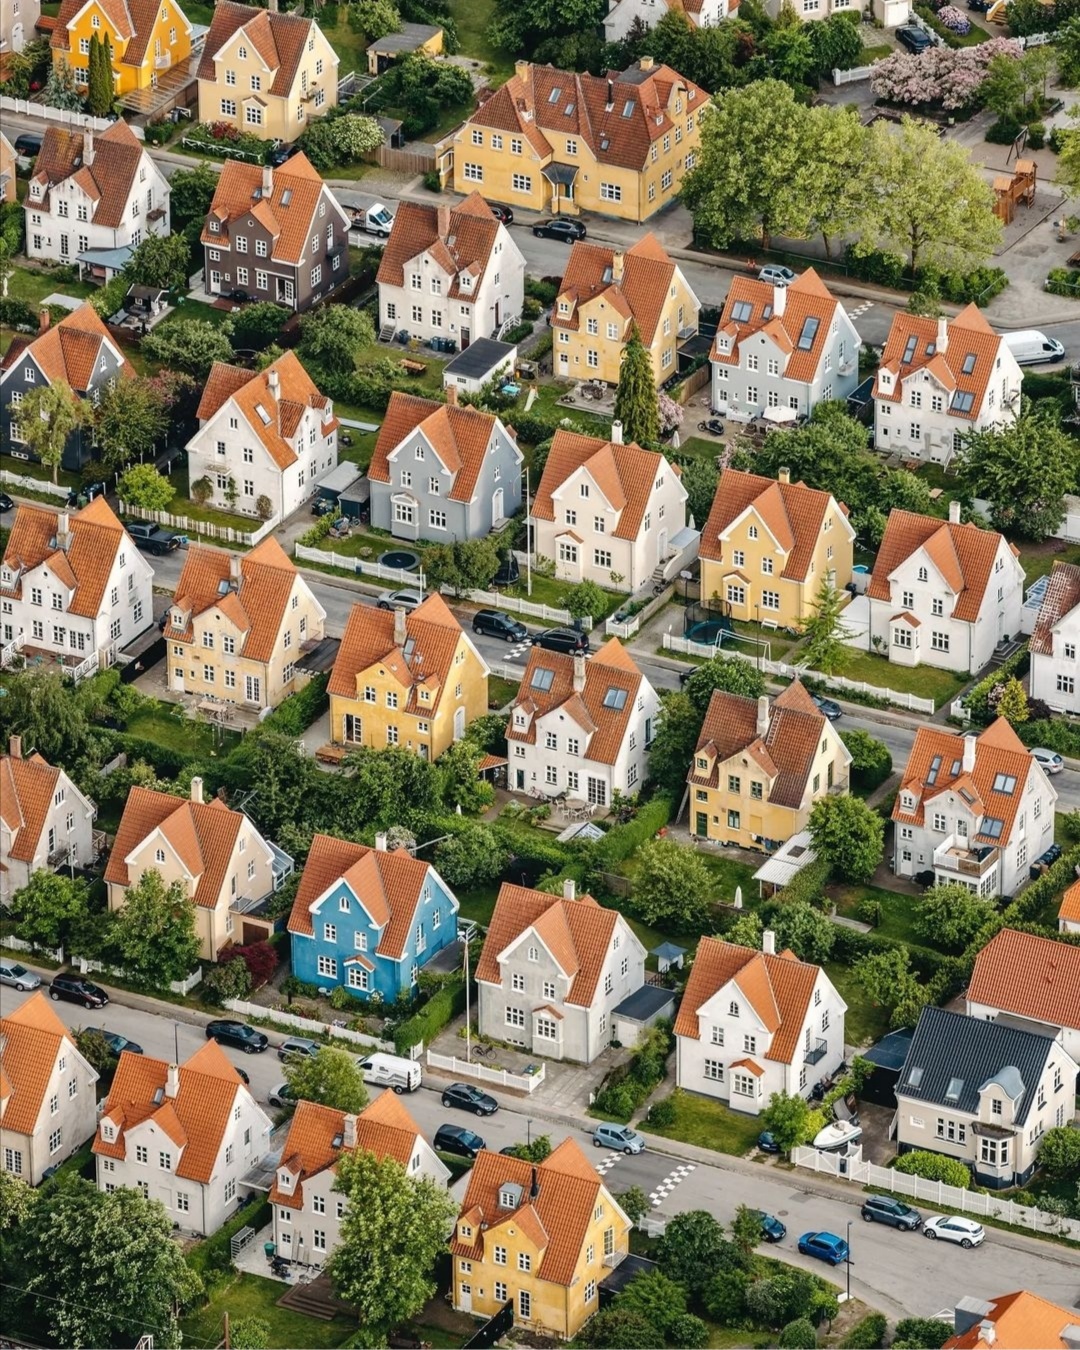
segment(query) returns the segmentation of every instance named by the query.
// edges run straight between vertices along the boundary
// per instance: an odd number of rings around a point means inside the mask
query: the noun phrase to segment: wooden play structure
[[[1017,159],[1012,176],[999,176],[994,179],[993,184],[995,199],[993,210],[995,215],[1006,225],[1010,224],[1014,217],[1017,205],[1031,206],[1035,199],[1037,176],[1037,168],[1034,160],[1026,159]]]

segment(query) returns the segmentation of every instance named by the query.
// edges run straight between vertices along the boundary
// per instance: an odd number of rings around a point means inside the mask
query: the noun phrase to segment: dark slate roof
[[[861,1053],[860,1056],[876,1066],[895,1071],[900,1071],[909,1052],[914,1034],[914,1029],[904,1028],[889,1033],[867,1051]]]
[[[979,1110],[979,1089],[993,1078],[1011,1095],[1020,1096],[1014,1122],[1024,1125],[1054,1041],[1018,1028],[933,1007],[923,1008],[908,1055],[894,1090],[897,1096],[973,1115]]]
[[[482,337],[475,340],[449,363],[445,369],[446,374],[471,378],[479,378],[488,374],[500,364],[508,359],[512,359],[516,350],[515,346],[494,339]]]
[[[666,1007],[670,1008],[674,1003],[675,996],[673,991],[662,986],[646,984],[625,998],[613,1011],[613,1016],[623,1016],[633,1020],[645,1021],[656,1015]]]

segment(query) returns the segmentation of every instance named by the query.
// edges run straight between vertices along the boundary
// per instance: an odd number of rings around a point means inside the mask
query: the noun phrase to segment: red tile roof
[[[90,304],[86,303],[49,328],[45,333],[20,345],[18,339],[12,345],[0,366],[4,370],[10,369],[18,359],[28,356],[33,359],[49,383],[64,380],[76,394],[84,395],[89,392],[91,379],[98,365],[103,343],[120,363],[121,378],[132,378],[136,373]]]
[[[52,1009],[42,990],[37,990],[17,1008],[0,1019],[0,1129],[27,1136],[33,1134],[37,1128],[48,1089],[61,1051],[78,1054],[73,1037]],[[91,1084],[99,1076],[91,1070]]]
[[[154,28],[161,0],[99,0],[99,5],[118,37],[125,45],[122,56],[117,58],[114,51],[114,62],[118,59],[121,64],[138,67],[144,64],[150,39]],[[51,47],[71,51],[69,25],[86,7],[86,0],[63,0],[52,30]],[[192,25],[177,3],[171,7],[171,16],[191,34]]]
[[[1058,913],[1059,921],[1065,921],[1071,923],[1080,924],[1080,881],[1077,881],[1067,888],[1062,898]]]
[[[40,182],[44,186],[43,207],[49,211],[49,193],[58,184],[72,177],[93,202],[91,218],[94,225],[114,229],[123,222],[137,173],[144,162],[144,147],[121,118],[104,133],[86,133],[52,125],[45,129],[41,150],[35,162],[32,183]],[[31,199],[31,204],[36,206],[38,199]]]
[[[1068,943],[1011,929],[1002,929],[976,957],[966,996],[970,1003],[987,1005],[1008,1013],[1064,1028],[1080,1029],[1080,949]]]
[[[580,331],[582,326],[581,307],[601,296],[620,316],[620,341],[628,340],[632,324],[636,324],[645,347],[652,346],[663,309],[676,272],[676,265],[653,234],[649,232],[624,251],[589,241],[579,240],[573,244],[551,321],[553,327]],[[565,315],[559,311],[562,301],[570,304],[570,312]],[[617,280],[615,274],[620,267],[622,275]]]
[[[396,391],[390,395],[390,402],[376,442],[368,472],[369,480],[387,483],[391,481],[389,457],[398,446],[415,432],[421,433],[433,449],[440,462],[454,477],[450,492],[442,494],[454,501],[471,502],[489,446],[500,423],[496,416],[472,407],[445,404]]]
[[[980,310],[972,303],[946,324],[947,344],[943,351],[940,342],[942,325],[937,319],[912,315],[904,311],[895,313],[884,349],[874,390],[874,398],[897,402],[902,398],[902,382],[915,371],[925,368],[949,396],[946,407],[948,414],[969,422],[979,415],[1004,339],[994,332]],[[972,406],[966,412],[952,407],[953,395],[972,394]],[[890,389],[883,389],[880,376],[884,370],[893,375]],[[910,351],[910,360],[902,359]],[[971,368],[965,373],[965,363]]]
[[[555,521],[554,495],[572,474],[583,468],[589,474],[612,509],[619,513],[618,523],[609,533],[620,539],[637,539],[657,477],[669,469],[677,474],[679,470],[658,453],[641,449],[636,443],[619,444],[561,429],[556,432],[532,506],[532,516],[539,520]]]
[[[292,156],[285,165],[271,169],[233,159],[226,160],[218,180],[212,204],[201,234],[201,242],[214,248],[229,249],[233,225],[251,227],[256,217],[273,237],[271,260],[296,266],[304,255],[310,236],[320,228],[316,213],[325,189],[331,210],[337,211],[339,228],[348,228],[349,220],[305,155],[301,152]],[[262,187],[267,174],[271,180],[271,192],[263,196]],[[209,228],[212,220],[220,226],[216,233]]]
[[[273,75],[272,81],[265,92],[273,96],[287,97],[292,91],[309,38],[320,31],[314,21],[300,16],[267,10],[255,10],[248,6],[227,0],[217,0],[197,74],[198,80],[215,81],[215,59],[241,29]]]
[[[40,755],[34,754],[27,758],[16,758],[6,755],[0,758],[0,817],[14,837],[10,851],[10,858],[29,863],[33,861],[39,845],[60,776],[61,770],[50,765]]]
[[[1068,614],[1080,604],[1080,566],[1071,563],[1055,562],[1049,577],[1029,644],[1031,654],[1053,654],[1052,634],[1054,627]]]
[[[700,543],[701,558],[724,562],[729,558],[722,535],[747,511],[753,511],[786,556],[781,574],[784,579],[806,582],[826,517],[835,504],[845,519],[848,508],[837,503],[830,493],[808,487],[804,484],[779,481],[729,468],[721,476]]]
[[[1076,1311],[1053,1303],[1024,1289],[989,1300],[990,1310],[965,1332],[951,1337],[944,1342],[943,1350],[1034,1350],[1067,1350],[1075,1344],[1075,1329],[1079,1320]],[[1073,1338],[1067,1341],[1064,1335],[1067,1328],[1073,1328]],[[990,1323],[992,1333],[987,1335],[984,1323]]]
[[[404,265],[426,252],[431,252],[437,263],[452,278],[445,292],[451,298],[466,302],[474,299],[494,251],[501,227],[481,195],[474,191],[462,201],[450,207],[405,201],[399,203],[376,278],[378,283],[398,287],[405,286]],[[467,274],[472,283],[466,288],[460,279]]]
[[[789,380],[812,383],[816,377],[830,339],[833,320],[840,306],[812,267],[786,287],[777,287],[753,277],[734,275],[726,300],[710,358],[715,363],[734,366],[740,363],[739,344],[752,335],[763,331],[788,358],[782,374]],[[750,305],[749,316],[744,319],[735,319],[732,314],[736,305]],[[817,320],[816,329],[805,347],[800,344],[805,332],[809,338],[811,320]],[[723,334],[728,338],[727,351],[720,348]]]
[[[97,619],[105,603],[105,590],[121,545],[127,540],[133,554],[135,549],[104,496],[98,496],[78,513],[57,512],[43,506],[20,504],[3,554],[3,565],[16,573],[14,584],[1,588],[5,594],[21,596],[22,579],[28,571],[45,564],[71,593],[67,613]],[[68,540],[65,547],[57,536],[62,516],[67,518]]]

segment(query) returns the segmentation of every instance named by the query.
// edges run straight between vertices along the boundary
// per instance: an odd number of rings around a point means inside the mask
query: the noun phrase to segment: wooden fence
[[[692,396],[708,384],[711,377],[711,362],[706,363],[694,371],[676,386],[673,391],[675,401],[681,404],[686,404]]]
[[[416,174],[423,174],[436,169],[436,159],[433,147],[422,150],[415,148],[409,149],[392,147],[382,144],[367,156],[381,167],[395,171]]]
[[[150,520],[177,532],[197,536],[202,536],[253,547],[274,530],[280,521],[277,514],[267,521],[256,524],[253,519],[251,531],[187,518],[164,511],[152,511],[119,501],[120,514],[143,520]]]

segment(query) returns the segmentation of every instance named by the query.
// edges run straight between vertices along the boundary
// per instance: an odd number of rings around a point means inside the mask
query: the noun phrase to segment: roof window
[[[627,691],[616,687],[611,687],[606,692],[603,699],[603,706],[609,709],[620,711],[625,707],[627,700]]]
[[[955,411],[964,413],[972,411],[974,396],[972,392],[962,391],[956,391],[953,396],[951,403],[951,411]]]
[[[911,1071],[908,1078],[908,1085],[913,1088],[917,1088],[921,1083],[924,1071],[922,1066],[915,1066]]]
[[[255,404],[255,410],[264,425],[268,425],[272,420],[270,415],[261,404]]]
[[[572,115],[576,107],[576,103],[570,100],[564,108],[564,115],[568,116]]]
[[[965,375],[971,375],[974,370],[976,362],[976,353],[970,352],[965,355],[962,367],[962,373]]]
[[[733,304],[731,318],[737,322],[748,322],[752,314],[752,304],[745,301],[738,301]]]
[[[556,104],[561,97],[561,87],[554,87],[549,96],[549,103]]]
[[[934,755],[931,761],[927,777],[927,784],[932,785],[936,783],[942,762],[942,755]]]
[[[985,817],[982,826],[980,833],[989,838],[998,839],[1002,836],[1004,823],[1000,818]]]
[[[907,340],[903,355],[901,359],[902,364],[908,364],[913,360],[917,343],[917,335],[911,334]]]
[[[1015,790],[1017,780],[1014,775],[1002,773],[998,773],[995,777],[992,790],[996,792],[1000,792],[1010,796]]]
[[[554,669],[541,667],[534,671],[530,683],[531,687],[543,691],[550,690],[553,684],[554,674]]]
[[[280,204],[283,207],[287,207],[290,205],[292,196],[292,188],[286,188],[282,193]]]
[[[964,1084],[964,1080],[958,1077],[952,1077],[949,1081],[945,1096],[946,1101],[953,1102],[958,1102]]]
[[[632,116],[635,108],[635,104],[633,99],[628,99],[625,103],[622,112],[623,118],[628,118]]]
[[[808,316],[804,321],[803,327],[798,342],[798,349],[804,351],[810,350],[813,344],[820,326],[820,319],[814,316]]]

